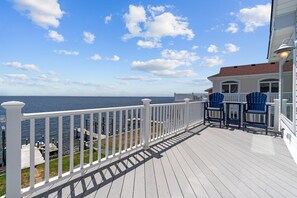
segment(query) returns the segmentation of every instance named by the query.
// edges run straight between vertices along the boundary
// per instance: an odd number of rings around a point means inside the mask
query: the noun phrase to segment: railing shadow
[[[163,156],[162,154],[173,147],[179,144],[196,135],[200,135],[201,132],[207,128],[207,126],[201,125],[192,129],[187,132],[183,132],[169,138],[156,143],[150,146],[150,149],[146,150],[141,150],[115,161],[96,170],[88,173],[76,179],[67,182],[59,186],[54,187],[43,193],[31,197],[46,197],[44,198],[53,197],[57,197],[61,198],[65,196],[63,189],[67,189],[66,192],[68,191],[67,196],[74,197],[83,197],[95,193],[99,189],[119,178],[132,171],[146,162],[155,158],[159,159]],[[79,192],[75,192],[76,187],[80,189]]]

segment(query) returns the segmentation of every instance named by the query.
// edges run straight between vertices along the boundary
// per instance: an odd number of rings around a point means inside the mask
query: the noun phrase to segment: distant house
[[[244,96],[244,97],[240,97],[240,100],[244,99],[245,96],[248,93],[257,91],[261,92],[268,93],[271,98],[277,98],[279,90],[279,64],[274,62],[266,63],[246,65],[236,66],[222,67],[218,73],[207,78],[213,83],[213,92],[220,92],[226,95],[230,95],[235,94]],[[292,62],[287,61],[284,67],[284,79],[290,82],[292,77],[289,73],[292,71]],[[292,87],[285,87],[283,92],[290,92],[292,89]]]

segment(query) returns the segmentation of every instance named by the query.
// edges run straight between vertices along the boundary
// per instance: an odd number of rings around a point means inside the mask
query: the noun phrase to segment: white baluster
[[[70,118],[70,173],[73,173],[74,163],[74,115],[71,115]]]
[[[35,121],[36,120],[32,119],[30,121],[30,188],[33,189],[34,187],[35,181]]]
[[[80,133],[80,168],[83,169],[84,163],[84,130],[85,132],[84,123],[84,114],[81,114],[80,127],[81,128]]]
[[[90,138],[89,153],[89,163],[92,164],[93,164],[93,140],[94,126],[93,128],[94,124],[94,117],[92,112],[90,115]]]
[[[59,142],[58,149],[58,177],[61,178],[62,176],[62,160],[63,144],[62,137],[63,121],[62,116],[59,116],[58,121],[58,144]]]

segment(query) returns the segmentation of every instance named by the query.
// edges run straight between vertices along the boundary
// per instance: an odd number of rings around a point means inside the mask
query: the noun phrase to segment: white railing
[[[67,178],[70,179],[74,174],[83,173],[87,170],[103,162],[120,156],[128,151],[135,151],[142,148],[147,149],[152,142],[184,131],[202,122],[203,118],[203,102],[189,102],[189,98],[182,103],[158,104],[150,104],[151,99],[143,99],[143,105],[123,107],[81,110],[23,114],[22,109],[25,103],[13,101],[1,104],[6,110],[7,156],[6,179],[6,198],[12,198],[21,197],[53,183]],[[29,122],[30,142],[30,183],[28,187],[21,189],[21,139],[22,123]],[[44,181],[35,184],[35,144],[37,133],[40,135],[40,129],[43,129],[44,139]],[[57,130],[59,146],[58,147],[58,155],[57,176],[50,176],[50,142],[53,130]],[[63,170],[63,144],[65,144],[65,133],[69,138],[69,170]],[[74,149],[74,133],[78,131],[80,127],[79,148],[79,152]],[[79,154],[79,164],[75,164],[74,156]],[[89,159],[85,161],[85,154],[89,154]],[[89,124],[84,121],[89,119]],[[86,141],[85,135],[89,136]]]
[[[184,94],[174,93],[175,101],[183,101],[185,97],[186,98],[190,98],[193,101],[202,101],[203,98],[208,98],[208,94],[206,93],[194,93]],[[237,102],[245,102],[246,100],[246,95],[250,93],[223,93],[224,95],[224,101]],[[274,102],[274,99],[278,99],[279,97],[279,93],[266,93],[267,97],[267,102]],[[284,92],[282,96],[282,97],[287,99],[290,101],[292,101],[292,93],[290,92]]]

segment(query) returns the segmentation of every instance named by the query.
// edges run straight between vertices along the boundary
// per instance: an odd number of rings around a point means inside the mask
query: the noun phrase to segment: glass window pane
[[[231,84],[231,93],[238,93],[238,84]]]
[[[260,92],[269,92],[269,83],[260,83]]]
[[[222,93],[229,93],[229,84],[223,84],[222,87]]]
[[[271,83],[271,92],[274,93],[278,93],[279,91],[279,84],[277,83]]]

